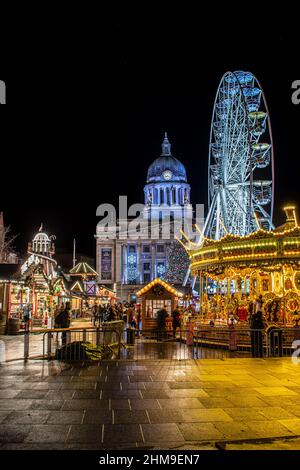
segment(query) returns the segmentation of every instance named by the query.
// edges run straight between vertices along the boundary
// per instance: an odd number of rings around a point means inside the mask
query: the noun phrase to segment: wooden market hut
[[[80,262],[72,268],[69,272],[72,309],[83,315],[84,305],[88,305],[90,301],[95,301],[97,292],[97,280],[98,274],[88,263],[84,262]]]
[[[167,311],[170,317],[172,312],[177,305],[179,298],[182,298],[184,294],[176,289],[171,285],[159,278],[156,278],[137,292],[137,299],[142,305],[142,328],[145,330],[153,330],[157,329],[156,319],[158,311],[163,308]]]

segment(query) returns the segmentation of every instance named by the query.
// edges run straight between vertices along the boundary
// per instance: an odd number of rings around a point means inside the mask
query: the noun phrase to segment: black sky
[[[97,28],[80,30],[72,25],[62,41],[55,40],[55,30],[42,48],[38,48],[38,38],[34,37],[3,58],[0,79],[6,79],[9,106],[0,108],[1,168],[0,207],[14,232],[19,234],[16,244],[18,250],[23,250],[42,221],[48,233],[55,233],[59,250],[71,251],[73,236],[77,241],[78,250],[94,256],[94,238],[97,206],[104,202],[117,203],[118,195],[127,194],[130,202],[142,202],[147,168],[160,153],[160,146],[164,131],[168,132],[174,155],[185,164],[192,189],[192,203],[206,203],[209,132],[215,94],[222,75],[228,70],[250,70],[260,79],[269,107],[272,121],[275,155],[275,224],[283,222],[281,207],[287,202],[296,202],[300,208],[298,163],[299,157],[300,108],[291,103],[291,83],[300,77],[298,37],[292,30],[272,23],[254,24],[252,20],[234,29],[220,19],[221,27],[216,27],[211,17],[164,18],[149,19],[146,13],[138,19],[102,18]]]

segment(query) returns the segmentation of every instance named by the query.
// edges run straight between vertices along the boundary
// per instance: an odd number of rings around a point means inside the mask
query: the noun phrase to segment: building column
[[[122,284],[123,276],[123,244],[121,244],[120,247],[120,281]]]
[[[137,261],[138,275],[139,283],[142,284],[142,254],[141,245],[141,241],[138,241],[137,250]]]
[[[151,279],[152,281],[155,277],[155,244],[153,241],[151,244],[151,253],[152,257],[151,262]]]
[[[123,277],[122,282],[125,283],[127,282],[127,246],[125,243],[123,246]]]
[[[160,205],[160,194],[161,190],[160,185],[157,190],[158,192],[158,197],[157,204]]]
[[[170,206],[174,205],[173,204],[173,192],[172,187],[169,187],[170,200],[169,198]]]

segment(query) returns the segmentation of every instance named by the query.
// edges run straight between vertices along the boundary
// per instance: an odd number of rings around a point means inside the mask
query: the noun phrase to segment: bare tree
[[[17,236],[18,235],[13,235],[9,232],[11,232],[10,226],[6,227],[1,226],[3,227],[0,227],[0,263],[5,263],[7,262],[7,258],[9,254],[15,254],[14,248],[13,247],[13,243]]]

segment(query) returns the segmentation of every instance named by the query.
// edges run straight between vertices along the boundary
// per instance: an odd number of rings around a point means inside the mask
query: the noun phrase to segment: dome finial
[[[41,223],[41,225],[39,229],[39,232],[42,232],[43,230],[43,223]]]
[[[171,145],[168,138],[167,133],[168,132],[165,132],[164,141],[163,139],[162,148],[162,154],[160,155],[164,156],[171,155]]]

